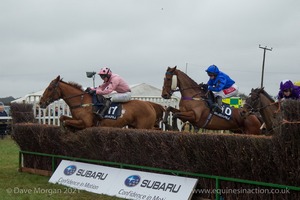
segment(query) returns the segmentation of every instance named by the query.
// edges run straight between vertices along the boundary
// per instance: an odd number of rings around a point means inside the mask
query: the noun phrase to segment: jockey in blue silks
[[[221,112],[222,98],[226,98],[231,97],[237,95],[238,91],[238,87],[235,83],[235,81],[231,79],[228,75],[219,70],[217,66],[216,65],[212,65],[208,67],[206,71],[209,77],[210,77],[207,83],[208,85],[208,90],[212,91],[215,95],[217,104],[214,104],[215,110]]]
[[[279,99],[277,100],[290,99],[294,99],[299,100],[300,98],[300,87],[293,84],[292,81],[288,80],[282,80],[280,84],[280,90],[277,97]]]

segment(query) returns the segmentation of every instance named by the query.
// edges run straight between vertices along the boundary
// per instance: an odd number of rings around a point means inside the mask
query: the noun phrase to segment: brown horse
[[[213,130],[230,130],[234,132],[241,132],[245,134],[260,134],[260,128],[261,124],[255,115],[251,115],[243,117],[241,109],[227,107],[224,111],[231,115],[229,119],[225,119],[218,116],[212,112],[208,105],[208,96],[209,92],[206,92],[204,88],[199,86],[197,83],[184,73],[176,68],[176,65],[174,68],[168,67],[165,76],[162,94],[162,98],[169,99],[173,93],[178,88],[181,94],[181,99],[179,105],[179,110],[175,108],[171,107],[167,108],[165,117],[166,115],[167,117],[171,111],[173,114],[173,122],[178,118],[184,122],[188,121],[195,127],[199,128],[203,128]],[[176,123],[173,123],[173,128],[178,129]],[[166,116],[164,120],[166,123]]]
[[[148,102],[139,100],[132,100],[128,102],[122,103],[122,107],[121,116],[116,119],[100,119],[93,113],[92,102],[92,97],[89,93],[84,92],[81,86],[75,83],[66,83],[58,76],[57,78],[51,81],[51,82],[44,92],[40,100],[40,104],[41,108],[45,108],[51,103],[59,99],[63,99],[67,104],[70,108],[71,113],[72,117],[65,116],[61,116],[60,120],[64,126],[73,130],[78,130],[94,126],[119,127],[121,128],[127,126],[131,128],[144,129],[153,129],[156,121],[156,113],[153,107]]]
[[[248,111],[251,112],[259,112],[266,126],[267,132],[271,132],[276,124],[277,120],[277,117],[279,117],[278,112],[280,109],[280,104],[279,102],[275,102],[273,98],[263,89],[265,88],[255,88],[257,89],[252,89],[250,94],[248,98],[247,98],[243,107]]]

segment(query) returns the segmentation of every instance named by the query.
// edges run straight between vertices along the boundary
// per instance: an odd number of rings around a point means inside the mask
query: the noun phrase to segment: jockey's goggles
[[[215,76],[215,74],[213,73],[207,73],[209,77],[210,76]]]
[[[100,74],[100,77],[103,79],[109,76],[106,75],[108,74]]]

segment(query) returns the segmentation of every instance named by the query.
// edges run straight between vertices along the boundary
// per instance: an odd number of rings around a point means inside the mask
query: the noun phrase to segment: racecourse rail
[[[132,169],[147,170],[163,173],[166,173],[179,176],[186,176],[200,178],[215,179],[215,191],[217,191],[215,194],[215,200],[221,200],[220,189],[221,191],[220,185],[221,181],[233,182],[246,184],[266,187],[283,189],[295,191],[300,191],[300,187],[284,185],[277,184],[271,183],[261,182],[249,180],[227,177],[211,175],[195,173],[181,171],[164,169],[151,167],[134,165],[107,161],[95,160],[80,158],[66,156],[49,154],[36,152],[24,151],[19,151],[19,168],[21,172],[23,160],[23,155],[26,154],[39,156],[50,157],[52,161],[51,164],[52,174],[55,170],[56,163],[56,159],[62,159],[74,161],[78,161],[91,163],[102,164],[122,168]]]

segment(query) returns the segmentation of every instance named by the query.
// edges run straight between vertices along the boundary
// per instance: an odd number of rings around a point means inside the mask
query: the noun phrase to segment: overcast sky
[[[74,81],[85,87],[93,85],[92,79],[86,78],[86,71],[99,71],[101,67],[108,66],[113,72],[122,76],[131,84],[146,83],[158,88],[162,88],[164,75],[168,66],[177,66],[197,82],[207,82],[208,78],[204,70],[211,64],[217,65],[219,69],[232,77],[240,88],[240,92],[248,95],[251,89],[261,86],[263,49],[259,48],[259,44],[274,49],[266,52],[264,85],[267,92],[273,95],[277,94],[280,81],[284,79],[300,81],[300,0],[292,0],[166,0],[13,0],[0,0],[0,46],[1,88],[0,97],[12,96],[17,98],[46,88],[51,81],[59,75],[66,81]],[[97,86],[102,82],[98,75],[96,81]]]

